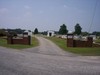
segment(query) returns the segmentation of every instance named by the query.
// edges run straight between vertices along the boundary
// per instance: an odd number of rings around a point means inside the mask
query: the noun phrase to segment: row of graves
[[[97,39],[99,39],[95,36],[97,35],[94,35],[82,36],[81,35],[77,36],[73,34],[67,34],[67,47],[100,47],[100,43],[93,42]],[[99,35],[98,37],[100,37]]]
[[[20,44],[27,45],[31,45],[31,42],[32,32],[25,31],[23,34],[19,34],[16,36],[11,35],[13,34],[8,34],[7,39],[7,44]]]
[[[67,47],[93,47],[93,40],[97,38],[96,37],[90,36],[88,36],[84,37],[80,35],[78,36],[74,35],[71,31],[69,34],[66,35],[68,36],[64,35],[57,35],[55,33],[54,31],[49,30],[47,33],[47,37],[50,37],[55,36],[55,35],[57,36],[56,37],[57,37],[65,39],[67,38]],[[96,44],[96,46],[97,46],[97,45]]]
[[[85,38],[87,39],[84,39],[80,36],[78,36],[77,40],[73,34],[67,34],[67,47],[92,47],[93,45],[93,37],[88,36],[88,37]]]

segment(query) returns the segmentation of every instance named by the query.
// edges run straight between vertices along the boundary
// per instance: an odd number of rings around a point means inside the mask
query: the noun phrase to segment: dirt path
[[[37,47],[36,48],[24,49],[26,51],[40,53],[50,55],[61,55],[72,56],[76,56],[76,55],[69,52],[66,52],[64,51],[52,42],[51,41],[46,39],[42,37],[36,37],[39,41],[40,45]]]

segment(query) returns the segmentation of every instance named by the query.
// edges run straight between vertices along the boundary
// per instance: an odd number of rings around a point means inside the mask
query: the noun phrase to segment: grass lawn
[[[7,44],[7,40],[5,39],[0,38],[0,46],[11,48],[18,49],[22,49],[34,47],[39,45],[37,44],[39,44],[37,39],[34,37],[32,39],[32,44],[30,45],[26,45],[16,44],[10,45],[12,44]]]
[[[52,41],[61,48],[66,51],[67,51],[78,54],[82,55],[91,56],[100,56],[100,47],[98,48],[94,47],[90,48],[75,48],[67,47],[66,42],[66,40],[64,39],[59,38],[55,37],[45,37],[48,39]]]
[[[100,43],[100,39],[98,39],[94,41],[97,43]]]

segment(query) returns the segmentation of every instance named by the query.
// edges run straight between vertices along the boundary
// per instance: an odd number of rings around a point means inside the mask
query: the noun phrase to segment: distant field
[[[0,46],[11,48],[18,49],[22,49],[34,47],[39,45],[37,44],[39,44],[37,39],[34,37],[32,39],[32,44],[30,45],[26,45],[16,44],[10,45],[12,44],[7,44],[7,40],[5,39],[0,38]]]
[[[67,43],[66,45],[67,40],[55,37],[45,37],[48,39],[52,41],[61,48],[66,51],[67,51],[78,54],[82,55],[93,56],[100,56],[100,47],[98,48],[95,47],[91,48],[75,48],[67,47]]]

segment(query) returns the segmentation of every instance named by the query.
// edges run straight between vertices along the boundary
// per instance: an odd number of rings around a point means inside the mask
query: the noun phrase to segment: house
[[[96,40],[96,35],[91,35],[89,36],[93,38],[93,40]]]
[[[32,36],[32,32],[28,30],[28,32],[26,29],[26,32],[25,30],[23,34],[25,34],[29,36]]]
[[[49,30],[48,32],[47,30],[47,35],[48,37],[53,36],[55,35],[55,31],[51,30]]]

